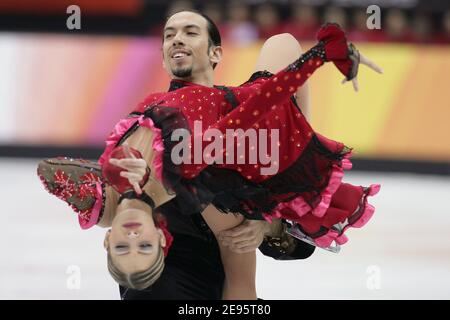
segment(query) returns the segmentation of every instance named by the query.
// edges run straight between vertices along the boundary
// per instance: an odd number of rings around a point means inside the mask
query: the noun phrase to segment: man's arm
[[[272,223],[262,220],[245,220],[239,225],[233,228],[220,232],[217,237],[220,245],[227,248],[232,251],[238,253],[244,253],[253,251],[257,248],[265,255],[273,258],[277,260],[288,260],[305,259],[312,255],[315,250],[315,246],[309,244],[295,238],[286,232],[287,228],[287,223],[283,220],[274,218]]]
[[[223,265],[225,273],[225,278],[223,294],[223,300],[230,300],[243,299],[246,300],[256,300],[256,254],[255,249],[251,251],[243,253],[238,253],[223,245],[219,241],[219,246]],[[213,233],[217,236],[222,231],[239,225],[244,219],[241,215],[225,214],[216,209],[213,205],[210,205],[201,213]]]

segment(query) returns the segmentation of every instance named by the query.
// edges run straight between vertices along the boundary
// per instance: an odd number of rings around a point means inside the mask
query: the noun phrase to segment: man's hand
[[[241,224],[231,229],[223,231],[218,234],[217,239],[221,244],[227,247],[232,251],[236,253],[246,253],[251,252],[255,250],[260,246],[263,241],[265,234],[270,231],[270,225],[267,221],[263,220],[244,220]]]

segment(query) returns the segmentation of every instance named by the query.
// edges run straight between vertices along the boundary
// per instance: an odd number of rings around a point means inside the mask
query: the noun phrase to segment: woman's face
[[[148,269],[154,264],[160,246],[165,247],[165,238],[163,232],[155,226],[152,216],[140,208],[128,208],[122,210],[119,206],[117,215],[113,221],[111,229],[107,233],[105,237],[105,248],[109,247],[111,257],[117,267],[123,272],[129,274]]]

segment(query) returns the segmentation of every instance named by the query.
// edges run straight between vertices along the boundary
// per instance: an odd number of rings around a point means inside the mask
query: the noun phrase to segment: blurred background
[[[450,206],[447,200],[450,194],[450,2],[443,0],[347,0],[261,1],[55,0],[1,0],[0,8],[0,195],[2,203],[0,240],[5,246],[6,254],[0,256],[0,299],[119,299],[118,290],[107,273],[105,253],[101,247],[104,229],[79,230],[75,216],[65,204],[46,193],[36,175],[36,165],[39,159],[62,155],[95,159],[101,154],[104,140],[118,119],[125,117],[148,93],[167,90],[169,81],[161,62],[161,34],[166,17],[175,12],[191,8],[198,9],[210,16],[219,26],[223,37],[224,61],[216,68],[216,84],[239,85],[250,77],[263,41],[273,35],[287,31],[296,37],[305,51],[315,44],[315,33],[323,22],[336,22],[345,28],[349,39],[367,56],[385,69],[382,77],[361,67],[359,76],[360,92],[355,93],[350,85],[341,86],[341,76],[332,65],[323,66],[310,80],[312,110],[311,122],[316,131],[355,148],[354,167],[346,180],[355,184],[382,183],[382,191],[372,201],[377,210],[373,220],[363,229],[350,232],[350,242],[336,255],[320,249],[306,261],[279,262],[258,255],[258,293],[265,299],[450,299]],[[381,10],[381,29],[367,28],[368,5],[378,5]],[[68,30],[66,22],[73,12],[66,9],[75,4],[81,9],[81,29]],[[79,270],[82,285],[73,287],[69,283]]]

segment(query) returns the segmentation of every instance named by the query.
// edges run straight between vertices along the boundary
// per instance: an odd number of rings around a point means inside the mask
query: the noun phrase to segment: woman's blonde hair
[[[127,274],[121,271],[114,263],[108,246],[107,251],[107,262],[108,270],[113,279],[120,285],[127,288],[138,290],[142,290],[146,289],[156,282],[162,274],[164,267],[164,255],[162,247],[160,246],[158,251],[157,256],[155,263],[146,270],[133,273]]]

